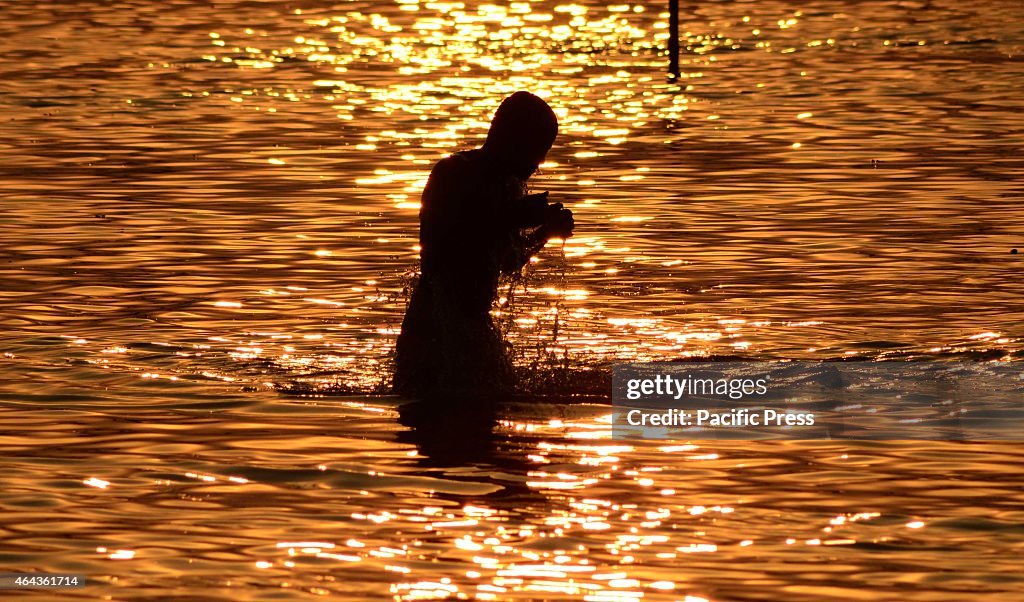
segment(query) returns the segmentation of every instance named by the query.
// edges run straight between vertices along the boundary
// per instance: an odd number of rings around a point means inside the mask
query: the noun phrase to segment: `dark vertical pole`
[[[680,76],[679,60],[679,0],[669,0],[669,71],[670,77],[677,78]]]

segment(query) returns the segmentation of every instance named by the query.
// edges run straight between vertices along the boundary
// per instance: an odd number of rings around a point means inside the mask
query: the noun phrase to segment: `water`
[[[367,395],[385,384],[409,274],[415,271],[417,195],[434,160],[477,143],[503,94],[525,88],[546,96],[562,119],[562,134],[533,186],[566,203],[577,214],[577,236],[543,253],[502,313],[524,368],[568,364],[577,372],[561,393],[618,359],[667,359],[693,356],[966,360],[1020,357],[1022,247],[1024,16],[1017,1],[816,1],[800,5],[772,1],[683,3],[684,75],[676,84],[665,80],[661,5],[270,2],[9,2],[0,7],[0,188],[4,247],[0,267],[1,566],[15,570],[82,571],[105,583],[64,598],[227,600],[465,596],[525,599],[766,600],[1019,598],[1024,491],[1018,447],[991,443],[702,443],[618,445],[609,439],[605,405],[522,405],[505,410],[494,430],[478,424],[454,447],[449,427],[409,429],[391,398]],[[323,397],[285,395],[296,389],[333,394]]]

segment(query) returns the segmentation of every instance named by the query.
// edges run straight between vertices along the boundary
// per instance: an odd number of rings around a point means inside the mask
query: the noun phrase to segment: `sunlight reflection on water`
[[[509,410],[492,435],[472,448],[454,445],[464,462],[453,466],[444,458],[452,439],[447,432],[401,431],[392,405],[355,399],[288,402],[257,393],[238,406],[209,413],[213,406],[162,400],[161,405],[118,414],[85,402],[54,427],[51,410],[5,407],[0,419],[32,437],[0,438],[9,461],[4,496],[5,559],[22,567],[86,571],[127,599],[142,599],[153,585],[175,592],[202,590],[210,599],[263,599],[272,589],[288,600],[328,595],[350,598],[438,599],[467,596],[484,599],[773,599],[812,600],[856,598],[863,593],[912,600],[949,600],[968,587],[978,599],[1004,599],[1016,561],[1004,552],[1022,540],[1014,519],[1020,505],[1019,448],[998,444],[809,442],[617,443],[606,441],[607,419],[603,406],[524,406]],[[937,567],[956,567],[957,577],[937,579]]]
[[[320,385],[378,389],[400,320],[409,274],[415,270],[418,194],[434,160],[480,140],[492,110],[506,93],[526,87],[548,98],[562,119],[562,135],[534,185],[568,204],[579,218],[577,236],[542,253],[502,314],[525,365],[558,357],[586,367],[621,358],[653,359],[712,354],[799,357],[942,355],[1019,349],[1019,338],[1001,333],[999,344],[967,338],[979,332],[1015,333],[1014,301],[1022,292],[1011,247],[1020,243],[1020,163],[1007,155],[1022,133],[1015,112],[1019,38],[1002,32],[1010,7],[932,7],[923,21],[911,6],[879,4],[869,18],[855,16],[839,1],[796,12],[774,3],[684,7],[684,76],[676,83],[663,78],[665,13],[637,5],[513,3],[506,6],[403,2],[393,4],[240,11],[213,19],[187,2],[159,20],[140,2],[134,21],[96,7],[47,29],[63,53],[31,46],[8,99],[7,197],[19,205],[6,229],[11,260],[8,328],[32,335],[75,336],[101,349],[126,348],[119,360],[149,372],[132,345],[171,345],[176,372],[218,374],[225,378],[268,371]],[[118,49],[133,68],[113,84],[81,43],[76,16],[98,19],[95,34],[129,31],[156,44],[141,61],[129,46]],[[64,74],[50,100],[32,85],[52,72]],[[984,89],[974,74],[979,61],[987,67]],[[158,45],[171,31],[177,41]]]
[[[556,391],[581,392],[611,360],[698,356],[1016,359],[1020,352],[1021,244],[1022,22],[1017,2],[814,2],[683,3],[683,78],[664,78],[666,18],[660,5],[421,2],[118,2],[9,4],[0,9],[5,93],[0,95],[4,260],[0,267],[0,321],[5,333],[0,369],[1,563],[20,569],[85,572],[104,582],[116,600],[202,593],[203,600],[424,598],[642,600],[960,599],[1003,600],[1021,587],[1013,551],[1021,546],[1020,450],[998,444],[731,442],[613,445],[605,406],[515,406],[492,424],[408,429],[388,397],[283,397],[278,390],[364,392],[385,388],[408,283],[416,267],[418,194],[434,161],[480,142],[492,110],[506,93],[527,88],[545,96],[561,118],[562,134],[532,187],[565,202],[577,214],[577,235],[544,251],[497,311],[524,368],[572,368]]]

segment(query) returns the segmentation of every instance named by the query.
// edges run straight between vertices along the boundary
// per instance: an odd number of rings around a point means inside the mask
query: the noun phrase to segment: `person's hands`
[[[560,238],[565,239],[571,236],[574,228],[574,219],[571,210],[567,209],[560,203],[552,203],[547,206],[547,214],[544,225],[545,232],[549,238]]]

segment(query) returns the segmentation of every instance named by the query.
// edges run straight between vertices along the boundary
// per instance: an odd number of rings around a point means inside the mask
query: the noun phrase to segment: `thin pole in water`
[[[679,0],[669,0],[669,76],[674,79],[680,77],[679,56]]]

